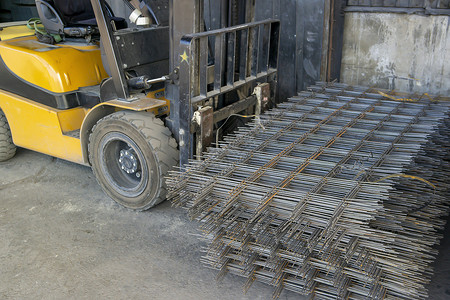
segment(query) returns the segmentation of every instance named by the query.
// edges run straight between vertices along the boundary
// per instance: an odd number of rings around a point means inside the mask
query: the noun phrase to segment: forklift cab
[[[127,23],[123,17],[116,17],[108,3],[104,1],[98,2],[98,9],[102,16],[97,20],[93,6],[90,0],[36,0],[37,9],[42,23],[49,34],[62,36],[66,41],[75,38],[83,38],[89,43],[93,38],[99,41],[99,26],[104,32],[104,40],[100,44],[103,67],[111,77],[111,81],[105,81],[102,85],[101,102],[113,99],[137,98],[132,93],[136,94],[145,89],[151,89],[150,84],[144,84],[147,80],[168,74],[168,67],[169,39],[167,27],[158,26],[159,20],[147,4],[143,5],[140,1],[136,0],[129,20],[136,24],[135,28],[127,29]],[[116,89],[112,81],[123,86]],[[111,35],[115,35],[115,39],[111,39]]]

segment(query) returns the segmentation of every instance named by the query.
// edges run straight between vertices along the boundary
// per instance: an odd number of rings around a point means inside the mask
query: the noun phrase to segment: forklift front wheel
[[[0,162],[8,160],[14,156],[16,152],[16,147],[13,142],[11,133],[9,125],[5,115],[3,111],[0,108]]]
[[[141,112],[121,111],[107,116],[98,121],[91,133],[89,141],[89,155],[92,168],[98,182],[106,193],[114,200],[125,207],[138,210],[146,210],[165,200],[166,188],[164,179],[170,169],[178,163],[178,154],[177,145],[171,134],[170,130],[166,128],[161,120],[156,118],[150,113]]]

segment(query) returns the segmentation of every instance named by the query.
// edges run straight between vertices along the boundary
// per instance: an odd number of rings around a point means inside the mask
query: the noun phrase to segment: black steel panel
[[[159,27],[155,28],[149,28],[137,30],[128,29],[120,30],[114,34],[116,38],[119,47],[118,47],[122,61],[124,65],[124,69],[129,69],[134,67],[169,59],[169,27]]]
[[[223,62],[224,58],[223,51],[224,53],[222,44],[224,43],[225,37],[220,37],[220,36],[215,38],[215,63],[214,72],[215,70],[214,79],[214,89],[220,89],[223,83],[223,77],[222,75],[224,74],[223,69]]]
[[[295,94],[297,90],[296,75],[298,66],[298,62],[301,56],[297,56],[297,46],[298,46],[296,34],[296,15],[292,12],[296,12],[297,1],[289,0],[281,0],[280,3],[283,8],[280,12],[281,27],[280,32],[280,43],[279,64],[283,66],[278,75],[278,100],[282,101]]]
[[[227,72],[226,76],[227,80],[227,85],[228,85],[232,86],[234,82],[235,68],[235,60],[236,38],[236,34],[235,32],[231,32],[226,35],[228,40],[227,51],[228,58],[227,61]]]
[[[269,51],[268,56],[269,56],[268,60],[268,64],[269,68],[278,68],[278,64],[279,58],[278,54],[279,50],[280,34],[280,23],[272,23],[271,26],[270,31],[271,29],[270,36],[271,36],[270,40]]]
[[[300,0],[255,0],[255,20],[260,20],[273,17],[281,20],[280,35],[280,42],[279,65],[283,67],[278,74],[278,101],[283,100],[291,96],[304,89],[309,85],[320,79],[321,57],[323,34],[325,0],[316,1]]]
[[[320,79],[320,72],[322,53],[323,30],[324,8],[324,1],[302,1],[298,4],[296,25],[297,31],[296,35],[297,41],[297,50],[296,59],[298,60],[297,67],[297,91],[300,91],[313,84]]]
[[[253,46],[254,45],[258,45],[260,44],[259,39],[260,35],[260,31],[256,28],[253,28],[249,30],[250,34],[250,44],[252,48],[252,51],[250,51],[250,57],[249,55],[250,63],[250,75],[253,76],[257,76],[258,60],[258,55],[259,47]]]
[[[240,43],[241,46],[239,50],[239,55],[240,59],[239,64],[239,80],[245,80],[245,77],[248,75],[247,70],[248,58],[249,40],[249,36],[248,31],[241,31],[241,33],[239,37],[241,42]]]
[[[159,25],[168,26],[169,24],[169,0],[146,0],[145,2],[150,6],[154,13],[159,23]]]
[[[278,2],[282,2],[286,0],[255,0],[255,21],[261,20],[274,17],[275,19],[280,11],[276,12],[274,10],[274,3]],[[287,10],[289,8],[283,6],[283,10]],[[295,2],[295,0],[291,0],[288,2]]]
[[[159,78],[168,74],[169,74],[169,60],[162,60],[160,61],[159,61],[140,66],[136,66],[131,69],[136,72],[138,76],[147,75],[150,79]]]

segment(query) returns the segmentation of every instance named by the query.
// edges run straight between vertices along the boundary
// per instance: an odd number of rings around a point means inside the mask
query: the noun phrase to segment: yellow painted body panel
[[[13,141],[16,145],[77,163],[85,164],[83,157],[80,139],[62,134],[64,129],[68,131],[79,129],[88,110],[80,107],[67,110],[59,110],[48,107],[4,91],[0,91],[0,106],[6,116],[11,129]]]
[[[153,113],[157,115],[168,113],[169,106],[169,102],[166,98],[155,99],[156,94],[163,93],[164,89],[148,94],[148,101],[144,98],[133,103],[120,105],[114,100],[101,103],[91,109],[80,107],[64,110],[55,109],[5,91],[0,90],[0,108],[4,111],[9,123],[14,143],[18,146],[77,163],[88,165],[87,140],[89,131],[92,127],[103,115],[99,115],[88,121],[89,125],[82,128],[85,124],[91,111],[95,111],[102,107],[112,107],[109,113],[125,109],[137,111],[145,110]],[[81,139],[67,135],[68,132],[80,130]]]
[[[89,132],[97,121],[106,114],[125,109],[138,111],[145,110],[158,115],[169,114],[170,102],[164,98],[164,89],[149,93],[146,98],[126,103],[116,100],[100,103],[92,109],[80,107],[64,110],[59,110],[22,97],[6,91],[0,90],[0,107],[4,112],[9,122],[14,143],[18,146],[77,163],[82,164],[88,164],[87,144]],[[60,93],[78,90],[81,87],[98,85],[107,75],[102,64],[99,47],[95,45],[88,45],[64,43],[56,45],[49,45],[38,42],[34,36],[0,40],[0,55],[9,69],[17,76],[30,83],[52,92]],[[80,134],[77,138],[69,132],[80,130]]]
[[[83,121],[86,115],[89,110],[85,108],[81,107],[76,108],[64,110],[57,110],[57,114],[61,128],[61,132],[63,133],[67,133],[76,130],[80,129]]]
[[[81,87],[91,86],[100,84],[102,80],[108,76],[102,65],[100,50],[98,46],[78,46],[61,44],[51,45],[38,42],[35,37],[23,37],[0,42],[0,55],[9,69],[18,77],[32,84],[53,92],[60,93],[78,90]]]
[[[25,25],[20,25],[16,26],[12,26],[2,27],[2,29],[0,32],[0,39],[3,41],[11,39],[18,37],[31,36],[35,34],[35,30],[30,29]]]

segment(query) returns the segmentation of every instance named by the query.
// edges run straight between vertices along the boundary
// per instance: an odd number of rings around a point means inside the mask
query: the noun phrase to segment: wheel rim
[[[131,138],[124,134],[119,132],[113,132],[105,135],[101,141],[99,151],[99,158],[100,166],[107,182],[120,194],[126,197],[131,198],[141,195],[146,188],[150,179],[149,177],[148,164],[141,150]]]

